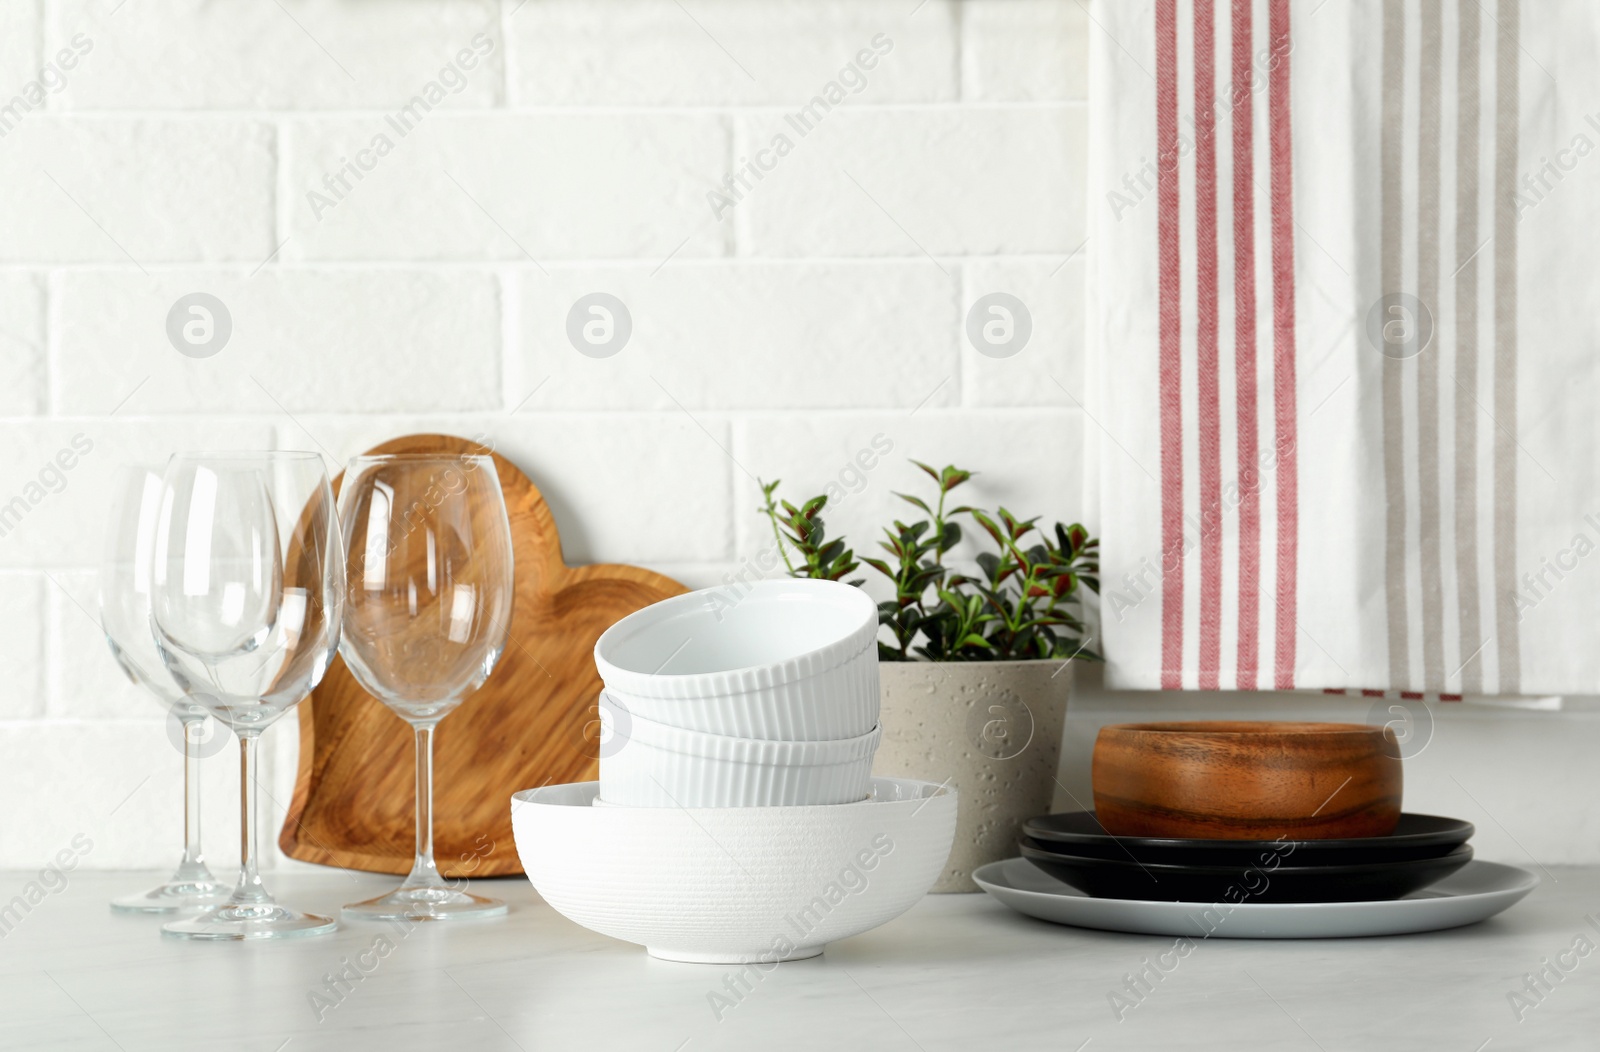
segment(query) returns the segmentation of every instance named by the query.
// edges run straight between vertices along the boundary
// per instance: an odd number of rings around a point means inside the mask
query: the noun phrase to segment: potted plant
[[[912,494],[895,494],[922,514],[913,522],[894,521],[878,544],[885,557],[857,557],[842,538],[828,538],[821,515],[828,498],[818,495],[797,506],[775,498],[779,481],[762,484],[764,506],[787,570],[793,576],[845,580],[864,564],[891,581],[895,597],[879,604],[880,623],[889,639],[879,638],[883,735],[874,766],[875,773],[948,782],[960,793],[956,841],[936,891],[976,891],[970,872],[987,862],[1015,856],[1018,823],[1049,810],[1055,784],[1073,660],[1099,660],[1081,617],[1082,589],[1099,592],[1098,542],[1079,524],[1040,528],[1037,518],[1019,519],[1002,506],[995,513],[965,505],[947,507],[949,495],[974,475],[950,465],[941,470],[913,461],[938,487],[934,504]],[[976,572],[958,572],[944,560],[962,539],[964,521],[988,548],[975,558]]]

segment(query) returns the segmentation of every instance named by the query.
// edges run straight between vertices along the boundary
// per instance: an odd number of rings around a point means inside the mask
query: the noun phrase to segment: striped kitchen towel
[[[1102,627],[1110,686],[1173,689],[1305,689],[1514,696],[1600,693],[1600,163],[1600,5],[1574,0],[1104,0],[1091,7],[1091,384],[1086,418],[1097,444],[1103,568]]]

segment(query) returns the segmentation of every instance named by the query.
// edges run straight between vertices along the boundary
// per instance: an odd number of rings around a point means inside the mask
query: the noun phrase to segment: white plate
[[[1524,898],[1539,882],[1537,875],[1517,867],[1477,860],[1436,884],[1397,900],[1324,903],[1194,903],[1092,898],[1043,872],[1027,860],[1018,858],[987,864],[972,874],[984,891],[1018,912],[1052,922],[1093,929],[1170,936],[1279,939],[1378,936],[1438,930],[1475,923],[1494,916]]]

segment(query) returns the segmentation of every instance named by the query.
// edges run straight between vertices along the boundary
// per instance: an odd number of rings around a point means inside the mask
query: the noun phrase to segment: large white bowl
[[[593,806],[599,783],[576,783],[523,791],[512,796],[512,828],[525,873],[546,902],[569,919],[596,932],[645,946],[653,957],[697,963],[748,963],[767,971],[778,962],[817,956],[827,943],[871,930],[906,911],[925,894],[945,865],[955,830],[956,793],[934,783],[875,777],[869,799],[844,805],[772,808],[672,809]]]
[[[862,800],[868,793],[872,763],[881,734],[877,727],[851,738],[820,741],[783,741],[714,735],[673,727],[638,717],[607,692],[602,693],[599,709],[604,730],[599,763],[600,796],[608,803],[637,807],[758,807],[843,804]]]

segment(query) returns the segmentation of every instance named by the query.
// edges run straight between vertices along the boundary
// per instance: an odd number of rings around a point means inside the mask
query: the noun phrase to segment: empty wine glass
[[[344,578],[342,549],[329,479],[319,456],[307,453],[175,454],[164,472],[152,563],[152,618],[161,658],[180,688],[238,734],[241,750],[241,869],[238,883],[225,903],[163,927],[169,935],[201,939],[257,939],[315,935],[335,930],[335,921],[277,905],[262,883],[258,870],[256,785],[258,737],[320,682],[337,648]]]
[[[445,883],[435,866],[432,836],[432,744],[434,727],[491,675],[506,642],[513,598],[513,555],[506,509],[492,457],[439,454],[356,456],[346,466],[339,504],[347,570],[346,601],[340,654],[360,684],[413,727],[416,745],[416,842],[413,869],[399,888],[378,898],[344,907],[346,916],[365,919],[437,920],[499,916],[507,911],[504,903],[471,894]]]
[[[151,558],[161,493],[162,469],[136,464],[116,469],[103,559],[99,570],[98,603],[101,628],[116,660],[126,675],[161,703],[182,728],[184,744],[184,845],[181,861],[171,878],[151,890],[113,900],[112,909],[128,912],[164,913],[220,901],[227,892],[226,886],[216,880],[204,862],[201,847],[199,764],[206,709],[184,696],[161,661],[151,631]]]

